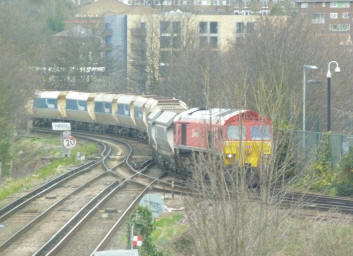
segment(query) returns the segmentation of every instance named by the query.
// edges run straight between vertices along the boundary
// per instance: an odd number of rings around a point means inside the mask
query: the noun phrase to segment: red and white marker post
[[[133,247],[141,247],[142,245],[142,236],[133,236],[132,243]]]

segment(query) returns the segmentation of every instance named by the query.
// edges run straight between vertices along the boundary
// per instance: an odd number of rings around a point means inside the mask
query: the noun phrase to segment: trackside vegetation
[[[72,165],[79,165],[80,161],[75,158],[78,151],[83,155],[87,156],[91,156],[99,152],[99,146],[93,143],[89,143],[82,145],[77,145],[71,152],[71,156],[66,158],[62,157],[55,157],[55,159],[50,161],[50,163],[40,168],[30,175],[27,175],[16,179],[12,178],[7,179],[0,187],[0,202],[15,193],[23,191],[24,189],[28,189],[37,184],[53,176],[61,173],[63,168]],[[38,143],[43,143],[41,144],[46,145],[54,143],[58,144],[58,138],[52,139],[54,138],[43,137],[43,139],[35,137],[37,138],[25,138],[26,144],[38,145]],[[45,153],[49,154],[60,155],[60,150],[54,147],[48,152]],[[35,150],[32,150],[34,154],[39,153]],[[47,148],[43,145],[44,150]],[[27,159],[21,159],[24,161]]]
[[[178,213],[176,214],[169,214],[160,218],[156,220],[156,228],[152,234],[152,240],[155,245],[159,248],[161,248],[166,255],[173,255],[173,250],[184,249],[183,252],[187,253],[187,249],[191,242],[187,239],[184,239],[185,235],[188,230],[187,224],[185,222],[184,214]]]
[[[156,229],[156,225],[155,221],[152,216],[152,212],[146,207],[138,206],[131,215],[127,223],[127,227],[128,233],[127,231],[128,240],[127,238],[128,243],[127,247],[130,248],[130,242],[132,238],[131,235],[133,229],[133,235],[137,235],[142,236],[143,242],[141,248],[139,248],[139,252],[141,256],[164,256],[164,254],[158,250],[152,241],[152,232]]]
[[[343,156],[341,160],[335,168],[332,163],[332,162],[328,136],[325,136],[323,140],[322,146],[317,153],[315,158],[310,165],[302,179],[300,183],[314,191],[327,193],[331,195],[346,196],[353,196],[353,147],[350,147],[348,152]]]
[[[332,213],[323,213],[313,217],[302,217],[298,211],[297,217],[289,217],[281,224],[276,232],[272,234],[274,237],[268,237],[269,247],[269,253],[259,254],[257,255],[284,255],[288,256],[311,255],[349,255],[353,249],[351,238],[353,234],[353,227],[352,223],[347,221],[345,216]],[[192,240],[189,233],[191,232],[185,213],[172,214],[168,214],[156,220],[155,229],[152,233],[152,241],[165,255],[172,256],[190,255],[195,241]],[[276,235],[282,235],[279,242],[275,241]],[[256,210],[256,206],[253,204],[253,210]]]

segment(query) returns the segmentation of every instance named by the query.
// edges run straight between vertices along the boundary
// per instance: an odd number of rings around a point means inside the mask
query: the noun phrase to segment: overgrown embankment
[[[48,136],[44,135],[39,137],[22,137],[17,140],[13,152],[13,167],[9,175],[1,178],[0,189],[0,201],[1,201],[13,194],[30,188],[46,180],[51,177],[59,174],[65,171],[65,167],[73,165],[79,165],[81,161],[76,159],[77,152],[88,157],[93,156],[98,153],[99,148],[97,144],[79,141],[76,147],[71,152],[71,156],[66,158],[62,156],[62,146],[59,137],[55,136]]]

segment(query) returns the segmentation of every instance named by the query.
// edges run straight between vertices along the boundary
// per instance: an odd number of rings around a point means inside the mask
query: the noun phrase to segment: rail
[[[94,256],[95,253],[100,250],[103,250],[109,242],[120,226],[122,225],[123,221],[132,210],[137,204],[139,201],[147,192],[152,186],[160,177],[156,177],[150,184],[148,184],[145,188],[135,199],[128,207],[108,232],[91,254],[91,256]]]
[[[73,178],[79,175],[84,173],[98,165],[103,161],[103,165],[105,160],[111,152],[111,148],[107,144],[101,143],[100,144],[102,148],[101,153],[102,158],[97,161],[91,161],[81,166],[62,175],[55,178],[30,192],[24,196],[14,201],[0,209],[0,221],[4,220],[9,216],[35,199],[44,194],[52,190],[68,180]],[[98,142],[90,138],[85,137],[85,139]]]

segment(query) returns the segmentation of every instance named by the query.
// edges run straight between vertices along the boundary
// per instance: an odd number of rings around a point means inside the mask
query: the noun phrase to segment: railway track
[[[127,148],[127,154],[124,163],[128,167],[127,170],[131,173],[140,173],[140,176],[145,177],[148,181],[152,177],[144,173],[144,170],[150,167],[153,162],[151,149],[147,144],[139,142],[135,140],[126,138],[119,138],[112,136],[100,135],[89,133],[75,132],[74,135],[78,136],[85,135],[86,137],[88,133],[90,137],[102,140],[102,139],[117,143],[122,144]],[[156,172],[163,173],[160,178],[153,187],[155,191],[160,191],[171,192],[180,194],[191,193],[186,187],[186,181],[182,182],[179,177],[168,176],[166,171],[155,167]],[[147,155],[143,161],[137,164],[133,160],[135,152],[139,155],[145,155],[147,150]],[[120,167],[119,172],[115,171],[112,173],[118,175],[118,177],[127,177],[131,174],[125,172]]]
[[[283,198],[283,205],[287,206],[291,206],[299,203],[299,206],[304,209],[322,211],[333,211],[341,213],[353,215],[353,199],[346,198],[321,195],[307,193],[293,192],[288,192]]]
[[[116,231],[126,217],[152,185],[159,177],[158,177],[148,185],[144,186],[131,182],[133,178],[138,178],[138,174],[134,174],[130,178],[118,183],[112,184],[111,189],[104,191],[97,196],[97,200],[91,202],[78,213],[69,221],[33,255],[89,255],[98,249],[103,248],[109,239]]]
[[[104,160],[101,159],[97,161],[91,161],[81,166],[62,175],[53,179],[34,190],[30,192],[24,196],[17,199],[16,200],[0,209],[0,222],[7,218],[9,216],[29,203],[39,197],[51,191],[62,184],[71,179],[88,171],[93,168],[99,164]],[[109,151],[108,147],[104,144],[102,152],[101,151],[102,156],[108,155]]]
[[[86,173],[103,162],[103,164],[111,152],[111,148],[108,144],[100,143],[102,147],[101,156],[99,160],[89,162],[57,177],[42,185],[25,195],[19,198],[7,205],[0,209],[0,222],[2,222],[22,208],[24,207],[39,197],[44,195],[50,192],[63,184],[68,181],[78,176],[82,175]]]
[[[98,250],[102,250],[109,242],[124,221],[126,217],[143,196],[146,193],[152,189],[153,184],[159,191],[169,187],[171,182],[161,181],[163,174],[161,171],[156,174],[156,170],[149,173],[152,168],[152,163],[149,159],[140,164],[141,169],[137,169],[130,161],[134,151],[129,142],[122,142],[128,149],[123,165],[113,170],[108,170],[122,181],[111,190],[103,191],[101,195],[97,195],[97,199],[91,202],[79,212],[71,219],[37,251],[33,255],[88,255]],[[92,135],[97,138],[104,139],[121,143],[121,139],[116,139],[111,137]],[[109,214],[109,218],[102,218],[104,214]],[[175,184],[173,189],[178,190],[178,184]],[[110,209],[114,211],[109,213],[103,212]]]
[[[132,162],[133,154],[136,149],[131,146],[130,139],[119,139],[108,136],[95,135],[89,134],[89,139],[99,141],[105,140],[125,145],[124,154],[119,165],[112,165],[107,162],[112,152],[112,147],[109,143],[101,142],[102,150],[100,160],[90,162],[53,180],[23,197],[18,199],[0,210],[0,222],[8,221],[14,223],[20,218],[24,223],[17,225],[12,225],[12,231],[6,235],[7,240],[0,237],[0,255],[24,255],[20,249],[32,246],[30,250],[32,255],[92,255],[96,252],[109,248],[116,248],[114,236],[120,229],[126,218],[145,193],[151,190],[163,191],[175,193],[190,193],[185,188],[184,184],[176,181],[172,182],[172,178],[166,177],[163,171],[153,167],[152,161],[144,151],[137,152],[141,155],[145,154],[142,161],[136,165]],[[318,210],[335,210],[339,212],[353,214],[353,200],[345,198],[337,198],[321,196],[311,194],[287,193],[284,198],[283,205],[288,207],[300,201],[303,208]],[[35,202],[45,198],[48,204],[44,204],[39,207]],[[104,168],[104,172],[91,170],[101,164]],[[69,188],[65,193],[59,192],[58,187],[65,188]],[[73,133],[77,136],[88,136],[82,133]],[[95,190],[91,188],[99,183]],[[83,190],[91,194],[82,194]],[[76,209],[71,207],[76,204]],[[16,212],[18,217],[13,217]],[[58,194],[62,196],[54,196]]]
[[[96,209],[117,209],[117,218],[105,225],[99,238],[93,245],[103,247],[108,239],[123,222],[126,217],[144,194],[151,190],[152,184],[159,182],[159,190],[167,190],[171,183],[159,180],[163,177],[161,169],[152,177],[142,172],[148,172],[152,165],[151,159],[145,159],[137,165],[131,162],[134,150],[128,142],[104,136],[79,134],[74,135],[92,140],[99,141],[102,145],[101,159],[90,162],[51,181],[1,209],[1,221],[11,228],[0,236],[0,255],[7,255],[45,255],[58,252],[59,248],[66,251],[67,245],[63,249],[62,244],[67,244],[66,239],[82,229],[81,226],[86,227],[85,223],[98,218],[102,213]],[[110,140],[125,146],[123,157],[120,157],[119,164],[111,165],[112,148]],[[104,172],[99,168],[100,164],[104,168]],[[97,249],[93,246],[92,252]],[[177,190],[177,184],[173,190]],[[101,141],[110,141],[108,143]]]
[[[4,226],[0,235],[0,255],[24,255],[20,252],[16,254],[13,252],[22,246],[28,238],[30,247],[35,247],[35,241],[40,241],[37,236],[32,234],[33,230],[40,230],[43,225],[45,230],[49,230],[48,227],[53,228],[57,223],[50,221],[55,219],[55,215],[60,215],[61,221],[71,215],[74,210],[73,204],[79,209],[80,205],[96,194],[98,189],[106,184],[116,180],[112,174],[99,168],[100,163],[107,170],[112,170],[107,165],[106,161],[108,157],[112,152],[111,146],[107,143],[99,142],[102,146],[101,156],[99,160],[93,161],[60,176],[52,180],[6,206],[1,209],[1,222]],[[92,138],[84,138],[86,139],[93,140]]]
[[[94,178],[86,183],[85,183],[67,196],[66,195],[63,199],[52,205],[29,222],[6,241],[1,248],[3,252],[2,255],[10,255],[13,253],[16,255],[23,255],[24,252],[33,252],[43,244],[47,239],[51,235],[73,215],[83,205],[91,198],[95,196],[101,189],[112,183],[112,178],[106,172]],[[15,221],[23,216],[19,214],[15,220]]]
[[[136,169],[129,161],[134,150],[129,143],[125,142],[124,145],[129,149],[126,157],[124,163],[127,168],[121,166],[112,172],[122,181],[113,188],[108,190],[97,196],[97,200],[91,202],[79,212],[71,219],[37,251],[33,255],[93,255],[95,251],[102,250],[107,246],[112,246],[110,240],[119,229],[130,212],[144,195],[153,188],[159,190],[163,190],[171,185],[167,182],[161,180],[163,174],[160,170],[159,174],[150,170],[154,168],[151,161],[142,162],[141,169]],[[121,143],[120,139],[102,136],[96,137],[112,140]],[[178,184],[172,189],[177,190]],[[171,189],[166,190],[171,191]]]
[[[342,213],[349,214],[353,214],[353,199],[346,198],[342,197],[334,197],[307,193],[291,192],[286,192],[285,196],[281,199],[283,202],[283,206],[289,207],[295,204],[299,205],[303,209],[323,211],[336,211]],[[166,177],[162,176],[155,184],[152,188],[156,191],[173,193],[186,194],[191,194],[195,192],[188,189],[186,189],[185,182],[181,182],[177,177]],[[102,136],[110,140],[118,142],[123,142],[130,150],[131,154],[126,158],[127,164],[132,171],[136,170],[132,164],[128,164],[134,151],[131,145],[137,142],[130,139],[118,139],[114,137],[110,136]],[[142,173],[141,176],[146,178],[148,180],[149,176]],[[127,175],[120,172],[119,175],[121,178]],[[145,185],[148,181],[145,181]]]

